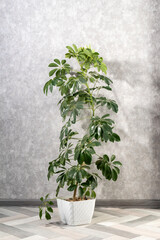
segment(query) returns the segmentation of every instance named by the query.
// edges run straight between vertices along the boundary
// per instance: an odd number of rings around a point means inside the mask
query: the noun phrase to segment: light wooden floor
[[[63,225],[60,221],[57,208],[55,208],[54,212],[54,216],[51,221],[41,220],[40,222],[38,215],[38,208],[34,207],[0,207],[0,240],[16,240],[20,239],[29,240],[45,240],[49,239],[58,240],[105,240],[103,239],[112,240],[125,240],[129,239],[142,240],[149,240],[160,239],[160,210],[156,209],[137,209],[103,208],[96,208],[93,219],[91,224],[87,225],[73,227],[67,225]]]

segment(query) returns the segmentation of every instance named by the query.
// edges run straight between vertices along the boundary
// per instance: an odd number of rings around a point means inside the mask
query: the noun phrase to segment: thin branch
[[[101,156],[95,153],[95,155],[97,155],[98,157],[102,157]]]

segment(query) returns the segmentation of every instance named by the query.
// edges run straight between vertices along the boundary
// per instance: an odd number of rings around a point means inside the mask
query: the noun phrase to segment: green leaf
[[[61,70],[57,70],[56,75],[57,79],[59,76],[60,78]],[[57,86],[61,86],[61,82],[59,81],[57,85]]]
[[[84,77],[79,77],[80,82],[85,84],[87,81]]]
[[[45,218],[48,220],[52,219],[51,218],[50,214],[45,210]]]
[[[110,115],[110,114],[106,114],[101,117],[104,118],[111,116]]]
[[[101,139],[105,138],[104,139],[106,143],[107,142],[109,138],[108,132],[104,126],[103,128],[103,134]]]
[[[112,88],[108,86],[103,86],[105,87],[101,87],[110,91],[112,90]]]
[[[68,46],[66,46],[67,49],[73,53],[74,53],[74,51],[72,47]]]
[[[92,190],[91,197],[92,198],[96,198],[96,194],[95,191]]]
[[[58,196],[60,188],[60,186],[59,184],[56,190],[56,198]]]
[[[110,166],[109,167],[108,163],[105,164],[105,169],[103,170],[105,170],[103,175],[107,178],[105,179],[109,179],[109,181],[112,177],[112,174]]]
[[[45,83],[43,90],[44,94],[46,94],[47,96],[48,91],[48,87],[49,89],[52,85],[52,79],[51,79]]]
[[[48,198],[49,194],[48,193],[45,197],[45,200]]]
[[[79,161],[81,150],[80,152],[80,147],[77,145],[74,150],[74,159]]]
[[[84,192],[83,193],[83,188],[81,187],[79,187],[78,192],[79,192],[79,196],[82,197]]]
[[[44,200],[43,197],[42,198],[41,196],[40,201],[44,202],[42,201]]]
[[[91,188],[92,190],[96,188],[97,186],[97,178],[94,178],[92,175],[91,179],[90,184],[91,182]]]
[[[106,84],[110,85],[110,83],[113,83],[112,80],[105,76],[104,75],[104,80],[106,83]]]
[[[115,160],[116,156],[114,155],[112,155],[111,158],[111,162]]]
[[[51,94],[53,90],[53,85],[50,85],[49,87]]]
[[[76,52],[78,52],[78,49],[76,45],[74,43],[73,46]]]
[[[120,173],[120,169],[118,167],[114,166],[114,168],[118,174]]]
[[[85,194],[86,196],[90,196],[90,191],[88,190]]]
[[[87,181],[82,183],[81,182],[81,186],[85,187],[89,187],[90,183]]]
[[[87,56],[91,57],[91,52],[85,49],[84,48],[84,52]]]
[[[53,209],[52,208],[48,206],[47,209],[48,211],[53,213]]]
[[[81,164],[84,162],[84,153],[80,153],[78,157],[78,163]]]
[[[55,62],[59,65],[60,65],[60,61],[58,59],[54,59]]]
[[[58,65],[54,63],[51,63],[47,66],[50,67],[58,67]]]
[[[113,133],[112,136],[113,136],[115,140],[119,142],[120,140],[119,134],[118,136],[116,133]]]
[[[76,172],[76,168],[74,167],[72,167],[68,172],[68,178],[74,179],[76,177],[74,176]]]
[[[77,185],[72,185],[67,188],[68,191],[72,191],[75,190],[76,186]]]
[[[117,113],[118,111],[118,105],[113,101],[111,102],[110,103],[111,107],[114,112]]]
[[[65,68],[70,68],[70,65],[68,64],[64,64]]]
[[[107,68],[105,64],[105,63],[102,62],[101,67],[102,73],[103,71],[106,75]]]
[[[114,161],[113,164],[116,165],[122,165],[122,163],[118,161]]]
[[[41,220],[42,216],[42,208],[39,208],[39,217]]]
[[[66,62],[66,60],[63,60],[61,62],[63,66]]]
[[[102,144],[100,142],[96,141],[95,141],[90,144],[93,146],[100,146]]]
[[[114,142],[115,139],[114,138],[112,135],[109,135],[109,140],[112,142]]]
[[[89,151],[85,150],[83,154],[84,154],[84,162],[89,165],[91,164],[92,158],[91,153]]]
[[[89,172],[85,171],[82,167],[80,171],[82,175],[82,179],[83,178],[87,177],[88,173]]]
[[[53,201],[48,201],[49,206],[50,205],[54,205]]]
[[[65,56],[67,58],[71,58],[72,56],[72,54],[70,53],[66,53]]]
[[[104,160],[108,162],[109,162],[109,158],[106,154],[104,155],[103,156]]]
[[[117,180],[118,176],[117,172],[113,169],[112,170],[112,180],[115,181]]]
[[[54,69],[49,72],[49,76],[51,76],[58,70],[56,69],[58,68]]]
[[[76,175],[76,179],[78,183],[81,183],[82,181],[82,175],[81,171],[78,171]]]

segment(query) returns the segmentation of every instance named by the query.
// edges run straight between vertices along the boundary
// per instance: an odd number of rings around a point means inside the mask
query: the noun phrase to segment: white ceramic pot
[[[89,224],[91,221],[93,216],[95,205],[95,203],[96,199],[92,199],[79,201],[74,201],[72,202],[61,199],[57,199],[57,203],[60,217],[62,222],[65,224],[72,225],[76,225]]]

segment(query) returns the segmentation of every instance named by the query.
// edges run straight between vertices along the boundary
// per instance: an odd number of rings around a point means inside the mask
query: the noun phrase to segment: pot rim
[[[76,203],[88,201],[96,201],[96,198],[82,199],[84,200],[76,201],[69,201],[66,199],[58,197],[56,200],[62,200],[69,203]]]

